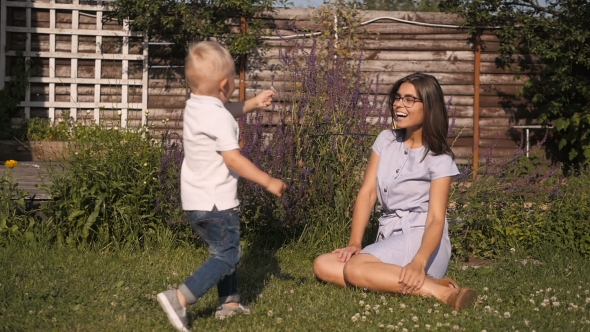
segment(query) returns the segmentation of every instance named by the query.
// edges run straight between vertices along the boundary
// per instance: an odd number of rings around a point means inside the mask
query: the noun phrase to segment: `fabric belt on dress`
[[[404,266],[408,264],[412,259],[413,245],[410,234],[411,228],[424,227],[425,219],[423,223],[418,223],[411,225],[413,221],[425,212],[419,212],[399,210],[392,211],[386,211],[384,215],[379,218],[379,229],[377,237],[377,241],[385,240],[395,232],[401,231],[403,235],[406,247],[406,255],[404,259]]]

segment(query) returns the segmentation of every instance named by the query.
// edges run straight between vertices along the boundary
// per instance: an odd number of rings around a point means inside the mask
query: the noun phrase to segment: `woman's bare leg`
[[[400,293],[401,285],[397,282],[402,269],[400,266],[384,263],[377,258],[369,254],[359,254],[352,257],[346,264],[343,270],[344,279],[346,283],[359,287],[368,289],[376,292],[389,293]],[[436,282],[436,279],[427,276],[423,285],[418,291],[411,294],[428,297],[432,296],[445,303],[452,294],[457,292],[457,289],[443,286]]]
[[[344,262],[340,261],[337,254],[332,253],[328,253],[320,256],[315,259],[313,265],[313,271],[316,276],[320,279],[327,282],[335,284],[339,286],[345,287],[347,286],[345,282],[343,272],[345,264]]]

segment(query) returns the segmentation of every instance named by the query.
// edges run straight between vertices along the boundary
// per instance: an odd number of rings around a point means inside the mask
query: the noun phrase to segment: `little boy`
[[[181,192],[182,206],[192,227],[209,247],[210,258],[177,289],[172,289],[158,294],[157,299],[173,326],[180,331],[188,331],[187,305],[193,304],[211,288],[217,284],[219,303],[215,316],[221,319],[240,313],[250,314],[251,309],[241,304],[237,286],[236,268],[241,256],[239,215],[237,193],[237,184],[239,176],[259,184],[279,198],[286,189],[286,184],[262,171],[240,153],[238,140],[239,128],[234,118],[242,116],[256,109],[270,105],[273,91],[265,91],[243,103],[227,103],[234,90],[235,69],[233,59],[227,50],[216,42],[207,41],[191,44],[185,63],[185,74],[191,93],[183,113],[183,143],[185,155],[181,170]]]

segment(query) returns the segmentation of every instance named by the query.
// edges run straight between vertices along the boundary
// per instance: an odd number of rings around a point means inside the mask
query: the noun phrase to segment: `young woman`
[[[415,73],[401,79],[394,84],[389,95],[389,105],[393,121],[393,128],[381,132],[374,143],[362,186],[358,194],[354,208],[351,234],[348,246],[320,256],[314,262],[313,270],[317,277],[327,282],[342,286],[352,285],[378,292],[432,296],[458,310],[471,306],[476,296],[475,290],[460,287],[451,278],[444,278],[451,255],[451,246],[448,234],[448,224],[445,218],[452,176],[459,173],[450,147],[447,143],[448,119],[442,90],[436,78],[422,73]],[[384,212],[379,221],[379,229],[376,242],[362,249],[361,242],[372,210],[378,198]]]

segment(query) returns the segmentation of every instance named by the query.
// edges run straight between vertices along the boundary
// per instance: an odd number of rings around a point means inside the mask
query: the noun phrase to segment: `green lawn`
[[[458,313],[432,299],[368,293],[358,289],[344,289],[318,282],[310,271],[314,253],[302,249],[289,247],[276,251],[246,250],[239,271],[243,301],[256,309],[252,315],[235,317],[220,322],[213,317],[217,292],[213,290],[191,309],[194,331],[372,331],[379,330],[416,331],[432,330],[447,331],[590,331],[590,266],[585,258],[563,253],[550,253],[537,257],[538,261],[521,257],[518,252],[503,260],[489,263],[484,268],[465,267],[461,262],[453,262],[448,274],[460,283],[478,289],[479,301],[475,307]],[[189,247],[177,249],[154,249],[137,252],[85,250],[16,244],[0,249],[0,331],[172,331],[155,298],[156,294],[170,286],[175,287],[200,264],[206,259],[206,250]]]

